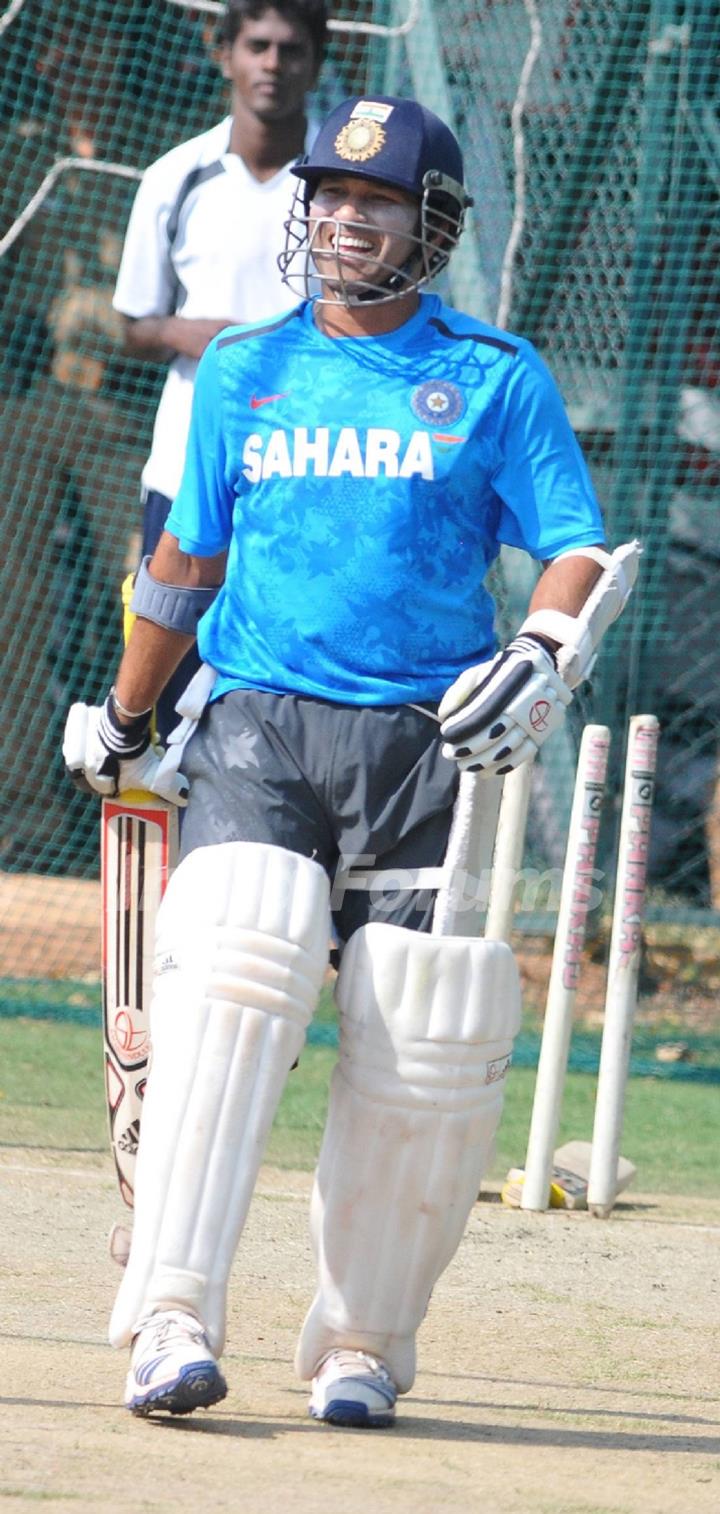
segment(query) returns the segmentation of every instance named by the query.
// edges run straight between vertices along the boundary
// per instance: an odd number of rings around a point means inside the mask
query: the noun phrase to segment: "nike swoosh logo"
[[[288,397],[288,393],[282,394],[275,394],[259,398],[253,395],[250,400],[250,406],[254,410],[264,405],[283,398]]]

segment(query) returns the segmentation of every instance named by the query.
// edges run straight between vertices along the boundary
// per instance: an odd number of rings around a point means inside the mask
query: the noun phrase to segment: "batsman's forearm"
[[[536,586],[529,605],[529,613],[544,609],[553,609],[572,616],[578,615],[602,571],[601,567],[590,558],[568,557],[549,564],[543,572]]]
[[[137,714],[153,706],[188,650],[194,643],[194,637],[169,630],[139,617],[134,624],[115,680],[115,692],[120,706]]]

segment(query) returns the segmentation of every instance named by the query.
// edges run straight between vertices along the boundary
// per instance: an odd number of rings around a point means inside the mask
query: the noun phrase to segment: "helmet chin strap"
[[[407,292],[412,283],[412,264],[413,260],[412,255],[401,268],[394,271],[384,285],[362,290],[356,295],[349,298],[348,304],[367,304],[388,299],[388,292],[399,298]]]

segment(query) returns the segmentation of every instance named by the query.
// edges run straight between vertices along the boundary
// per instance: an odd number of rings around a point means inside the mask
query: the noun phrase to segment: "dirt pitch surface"
[[[309,1176],[264,1169],[233,1276],[226,1369],[230,1394],[221,1406],[186,1418],[136,1420],[119,1406],[126,1360],[104,1343],[105,1324],[118,1274],[104,1247],[108,1228],[122,1213],[107,1160],[96,1155],[5,1148],[0,1153],[4,1271],[1,1337],[0,1510],[5,1514],[41,1505],[46,1511],[242,1510],[252,1514],[419,1514],[481,1510],[493,1514],[699,1514],[720,1508],[719,1203],[637,1197],[605,1223],[577,1213],[525,1216],[491,1201],[476,1204],[459,1254],[438,1286],[420,1338],[420,1372],[392,1431],[341,1431],[315,1425],[306,1416],[306,1393],[289,1366],[312,1277],[307,1228]]]

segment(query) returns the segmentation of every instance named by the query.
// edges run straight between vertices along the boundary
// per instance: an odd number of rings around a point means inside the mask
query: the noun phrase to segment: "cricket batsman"
[[[442,121],[411,99],[351,98],[329,114],[310,153],[292,169],[299,181],[280,267],[298,305],[274,319],[224,330],[200,360],[184,477],[155,554],[140,567],[133,592],[136,621],[113,687],[102,707],[72,706],[65,732],[64,757],[75,780],[105,796],[141,786],[185,807],[180,861],[160,906],[151,1019],[152,1053],[137,1164],[133,1244],[109,1326],[112,1344],[131,1348],[125,1403],[134,1414],[185,1413],[221,1400],[227,1286],[270,1126],[290,1068],[299,1056],[326,970],[331,933],[339,945],[340,1049],[311,1205],[317,1284],[297,1345],[296,1372],[310,1383],[310,1415],[339,1426],[388,1426],[415,1377],[416,1337],[435,1284],[457,1249],[493,1143],[519,1014],[518,974],[505,943],[433,933],[433,881],[443,874],[466,770],[493,779],[529,759],[558,725],[636,577],[637,544],[606,551],[599,507],[553,380],[529,342],[446,307],[427,287],[449,262],[469,205],[458,141]],[[194,638],[216,680],[179,765],[177,742],[163,758],[148,734],[153,704]],[[524,550],[543,567],[524,622],[509,645],[497,650],[485,577],[503,542]],[[336,886],[361,862],[361,887]]]

